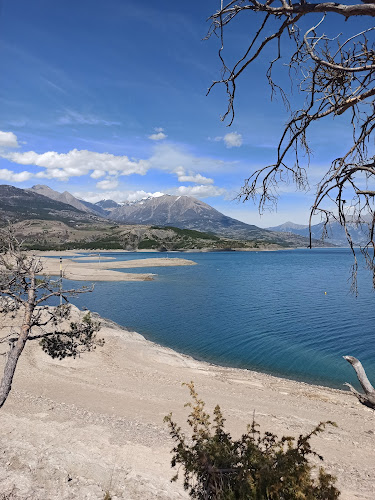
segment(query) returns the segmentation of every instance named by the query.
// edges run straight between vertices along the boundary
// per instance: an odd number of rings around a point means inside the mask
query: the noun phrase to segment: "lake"
[[[151,272],[157,274],[153,282],[98,282],[93,293],[81,296],[71,301],[81,308],[85,306],[103,316],[140,333],[150,340],[214,364],[251,369],[307,382],[342,388],[344,382],[357,383],[353,368],[341,356],[350,354],[361,360],[370,378],[375,382],[374,295],[371,289],[371,277],[366,270],[358,272],[359,294],[357,298],[350,293],[350,270],[353,260],[349,249],[309,249],[285,251],[263,252],[169,253],[169,257],[179,257],[195,260],[196,266],[138,269],[133,272]],[[104,252],[100,255],[110,255],[122,260],[156,257],[156,253],[116,253]],[[73,282],[78,288],[83,282]]]

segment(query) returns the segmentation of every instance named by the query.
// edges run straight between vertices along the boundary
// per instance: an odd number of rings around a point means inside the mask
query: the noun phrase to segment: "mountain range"
[[[341,246],[348,247],[348,242],[344,228],[336,221],[332,221],[327,226],[327,233],[324,237],[325,241],[337,246]],[[369,241],[368,226],[365,224],[361,226],[352,221],[347,222],[347,228],[355,245],[364,245]],[[279,232],[286,234],[294,234],[309,238],[309,225],[303,225],[295,224],[292,222],[287,222],[278,226],[268,228],[267,230]],[[312,239],[321,240],[324,232],[324,223],[322,222],[318,224],[312,225],[311,229]]]
[[[276,245],[280,247],[307,247],[308,241],[305,234],[294,233],[290,230],[268,230],[236,220],[221,213],[209,205],[193,197],[165,195],[147,198],[139,201],[120,204],[112,200],[102,200],[94,204],[75,197],[67,191],[60,193],[44,185],[37,185],[24,190],[3,184],[0,188],[0,219],[24,220],[28,219],[57,220],[75,226],[83,223],[87,224],[106,225],[111,221],[121,225],[143,225],[155,227],[171,227],[196,231],[211,235],[213,239],[220,238],[249,241],[263,245]],[[321,246],[325,245],[320,241],[316,241],[315,246]]]
[[[221,213],[209,205],[193,197],[185,196],[162,195],[141,200],[136,202],[126,203],[113,209],[109,217],[117,222],[129,224],[149,224],[165,226],[171,226],[196,230],[214,234],[221,237],[230,238],[238,240],[249,240],[278,245],[284,247],[308,246],[308,239],[292,233],[282,233],[268,230],[236,220]],[[321,242],[316,242],[317,246],[322,246]]]

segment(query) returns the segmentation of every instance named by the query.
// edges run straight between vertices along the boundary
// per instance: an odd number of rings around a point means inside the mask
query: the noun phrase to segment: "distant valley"
[[[77,198],[68,192],[60,193],[44,185],[36,185],[29,189],[21,189],[3,184],[0,188],[0,222],[3,226],[9,221],[13,222],[19,234],[30,248],[55,248],[116,249],[137,250],[141,249],[164,250],[178,250],[201,249],[213,250],[228,249],[267,249],[305,247],[309,244],[305,234],[300,234],[289,231],[268,230],[236,220],[219,212],[209,205],[193,197],[164,195],[145,199],[132,203],[120,204],[112,200],[103,200],[93,204]],[[316,240],[314,246],[324,246],[323,242]]]

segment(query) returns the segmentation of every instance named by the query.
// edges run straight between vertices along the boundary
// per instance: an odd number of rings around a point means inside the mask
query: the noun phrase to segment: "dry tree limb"
[[[349,387],[350,391],[355,395],[362,404],[370,408],[375,410],[375,390],[368,378],[362,364],[357,358],[350,356],[343,356],[343,358],[351,364],[355,371],[358,379],[364,391],[364,395],[355,390],[351,384],[347,383],[345,385]]]

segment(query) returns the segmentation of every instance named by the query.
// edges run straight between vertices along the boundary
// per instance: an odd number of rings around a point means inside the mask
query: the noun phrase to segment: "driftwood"
[[[362,404],[370,408],[375,410],[375,390],[369,380],[363,367],[361,363],[357,358],[350,356],[343,356],[343,358],[351,364],[355,371],[357,375],[359,381],[363,389],[365,394],[358,393],[351,384],[347,383],[345,385],[349,387],[350,391],[355,395]]]

